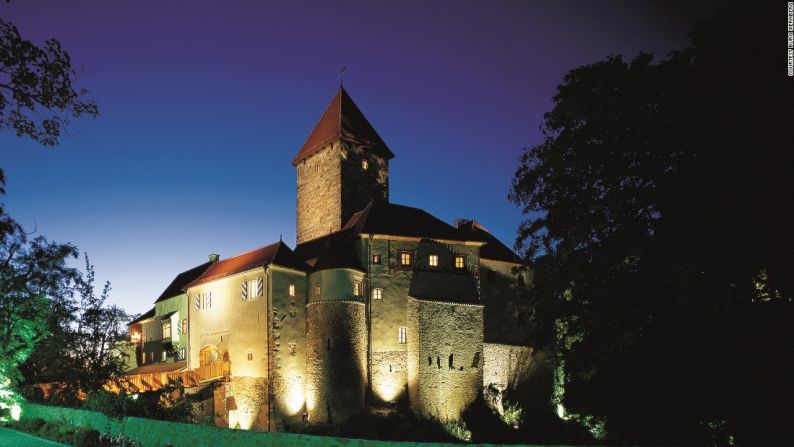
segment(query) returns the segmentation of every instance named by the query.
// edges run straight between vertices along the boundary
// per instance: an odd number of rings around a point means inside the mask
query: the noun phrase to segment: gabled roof
[[[303,271],[308,271],[310,267],[296,257],[293,251],[285,244],[281,241],[253,250],[241,254],[212,264],[203,274],[193,281],[187,284],[185,288],[191,287],[228,276],[239,273],[259,267],[263,267],[272,264]]]
[[[396,236],[465,241],[457,229],[427,212],[421,209],[389,203],[371,202],[367,207],[353,215],[342,230],[350,230],[360,234],[378,234]]]
[[[521,258],[514,252],[506,246],[489,232],[481,225],[472,219],[460,223],[457,229],[461,236],[467,240],[479,240],[487,243],[480,248],[480,257],[486,259],[495,260],[519,264],[521,263]]]
[[[212,260],[183,272],[176,276],[155,302],[156,303],[178,295],[182,294],[184,289],[188,284],[196,279],[208,269],[213,264]]]
[[[142,314],[137,318],[129,322],[128,325],[130,325],[150,319],[154,317],[155,315],[155,309],[154,307]]]
[[[297,166],[300,162],[313,155],[329,143],[340,138],[368,148],[382,155],[387,159],[393,158],[394,156],[366,118],[344,89],[340,87],[323,114],[292,162],[292,166]]]

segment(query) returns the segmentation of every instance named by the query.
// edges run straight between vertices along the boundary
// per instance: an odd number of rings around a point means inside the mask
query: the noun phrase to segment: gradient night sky
[[[346,65],[345,87],[396,156],[391,162],[390,193],[392,202],[423,208],[448,222],[457,217],[474,217],[508,245],[512,245],[521,215],[505,197],[522,148],[540,142],[539,125],[566,70],[616,54],[632,56],[642,49],[660,57],[687,44],[687,33],[695,20],[711,13],[713,2],[606,2],[432,1],[285,2],[270,5],[260,1],[108,1],[17,0],[0,3],[0,16],[16,25],[23,37],[38,43],[55,36],[71,54],[81,86],[89,88],[100,107],[101,118],[76,120],[58,148],[49,149],[5,131],[0,136],[0,165],[8,176],[6,210],[26,227],[55,240],[71,242],[88,253],[96,267],[98,283],[112,281],[111,300],[131,312],[145,311],[176,274],[205,261],[213,251],[225,258],[282,238],[295,246],[295,174],[290,162],[337,89],[339,65]]]

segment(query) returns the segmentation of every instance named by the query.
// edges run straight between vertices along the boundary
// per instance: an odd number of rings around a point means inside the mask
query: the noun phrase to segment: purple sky
[[[76,120],[58,148],[45,148],[7,132],[0,133],[0,164],[8,178],[6,202],[8,212],[26,227],[55,240],[69,241],[90,254],[99,281],[112,281],[111,300],[131,312],[145,311],[176,274],[205,261],[213,251],[225,258],[282,238],[294,247],[295,229],[295,174],[290,162],[337,89],[339,65],[346,65],[345,87],[393,152],[390,192],[392,202],[423,208],[448,222],[457,217],[474,217],[510,246],[522,216],[505,198],[522,148],[539,142],[542,114],[550,109],[555,87],[567,70],[615,54],[631,56],[642,50],[662,56],[687,44],[687,32],[696,19],[711,14],[713,1],[695,5],[686,2],[384,1],[305,2],[221,1],[108,1],[16,0],[0,4],[0,17],[17,25],[23,37],[39,43],[52,36],[62,41],[79,73],[79,85],[89,88],[100,107],[101,118]]]

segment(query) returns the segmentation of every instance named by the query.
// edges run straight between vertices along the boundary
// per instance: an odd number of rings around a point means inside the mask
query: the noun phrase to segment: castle
[[[292,162],[297,172],[297,242],[294,250],[281,241],[226,259],[210,254],[210,261],[179,274],[156,301],[154,308],[129,324],[135,352],[129,375],[157,372],[195,371],[213,390],[216,425],[264,430],[288,430],[298,424],[339,422],[368,406],[405,400],[418,415],[453,420],[486,389],[505,390],[530,375],[534,359],[526,334],[528,307],[520,298],[528,280],[519,269],[519,257],[474,220],[458,220],[451,226],[426,211],[389,202],[389,161],[395,156],[341,86]]]

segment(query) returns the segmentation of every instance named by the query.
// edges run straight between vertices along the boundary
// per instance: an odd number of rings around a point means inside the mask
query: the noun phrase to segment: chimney
[[[217,254],[209,254],[209,261],[213,263],[214,263],[218,262],[219,258],[219,255]]]

